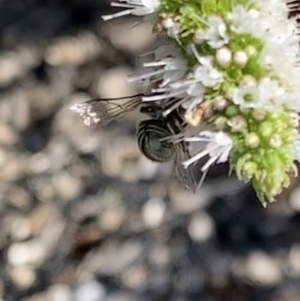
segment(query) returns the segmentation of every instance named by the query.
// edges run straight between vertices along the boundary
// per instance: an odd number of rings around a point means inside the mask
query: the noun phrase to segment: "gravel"
[[[68,109],[72,104],[95,97],[116,97],[136,93],[137,88],[128,84],[125,76],[139,66],[138,55],[155,43],[148,23],[128,29],[141,19],[129,17],[103,24],[100,16],[110,10],[107,1],[93,0],[47,1],[33,0],[27,1],[11,0],[0,2],[1,49],[0,54],[0,252],[0,301],[195,301],[263,301],[300,300],[299,180],[295,180],[292,188],[278,197],[278,202],[263,210],[251,188],[228,176],[228,165],[219,165],[211,169],[201,189],[195,193],[186,190],[170,177],[171,166],[151,162],[141,155],[138,149],[135,136],[136,122],[142,118],[138,112],[133,112],[103,128],[88,128]]]

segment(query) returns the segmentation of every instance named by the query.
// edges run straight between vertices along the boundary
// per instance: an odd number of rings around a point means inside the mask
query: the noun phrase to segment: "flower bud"
[[[253,118],[258,121],[263,121],[265,119],[266,115],[266,111],[262,109],[254,109],[252,113]]]
[[[227,101],[223,96],[219,96],[215,98],[214,101],[213,106],[214,104],[214,109],[217,109],[215,110],[221,111],[225,109],[227,105]]]
[[[196,32],[194,34],[193,40],[195,44],[201,44],[205,39],[204,34],[202,30],[196,30]]]
[[[250,57],[252,57],[256,55],[257,53],[257,51],[255,47],[251,45],[248,45],[245,49],[246,54]]]
[[[216,59],[220,66],[225,67],[229,66],[231,62],[232,56],[232,55],[231,51],[227,48],[224,47],[224,48],[219,49],[216,54]]]
[[[229,99],[232,99],[236,90],[236,88],[232,86],[230,86],[226,89],[225,93],[225,97]]]
[[[246,52],[242,51],[238,51],[234,53],[233,58],[234,61],[238,66],[243,67],[247,64],[248,60],[248,54],[247,56]]]
[[[246,124],[245,119],[241,116],[236,116],[227,121],[227,124],[232,128],[230,129],[234,132],[237,132],[244,128]]]
[[[227,118],[223,116],[221,116],[217,117],[214,121],[214,124],[217,129],[219,130],[223,130],[225,128],[227,120]]]
[[[239,112],[238,108],[236,106],[232,105],[228,107],[227,106],[226,112],[225,112],[228,117],[232,117],[236,116]]]
[[[257,163],[250,161],[248,162],[247,162],[243,165],[242,172],[243,177],[249,180],[250,179],[251,179],[257,170],[258,166]]]
[[[267,121],[262,122],[259,126],[259,132],[261,136],[266,137],[270,137],[272,135],[273,129],[273,124]]]
[[[279,148],[282,144],[282,140],[280,136],[276,134],[272,136],[269,141],[269,145],[274,148]]]
[[[245,144],[251,148],[255,148],[260,145],[260,140],[259,136],[255,133],[252,132],[252,133],[247,134],[245,138]]]

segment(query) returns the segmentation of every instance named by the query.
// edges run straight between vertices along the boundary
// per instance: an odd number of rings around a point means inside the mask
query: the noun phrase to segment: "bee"
[[[190,158],[190,155],[187,143],[183,141],[175,143],[172,142],[170,138],[179,134],[180,134],[183,129],[184,125],[180,123],[181,119],[176,118],[180,116],[168,115],[167,119],[163,117],[147,119],[143,121],[138,125],[137,134],[138,145],[142,154],[152,161],[157,162],[164,162],[173,161],[172,172],[172,176],[180,181],[188,188],[196,189],[197,183],[192,165],[186,169],[182,166],[181,162]]]
[[[137,128],[137,138],[139,149],[143,155],[152,161],[157,162],[164,162],[173,161],[172,175],[184,183],[186,187],[192,188],[196,188],[196,182],[192,167],[186,169],[182,166],[181,162],[190,158],[190,155],[187,143],[183,141],[176,143],[172,142],[171,138],[183,132],[187,124],[182,118],[179,110],[174,110],[164,118],[163,114],[174,102],[171,101],[168,106],[162,106],[162,104],[153,102],[149,103],[142,103],[143,93],[130,96],[117,98],[102,98],[89,100],[75,105],[70,108],[81,116],[85,125],[90,126],[100,125],[101,126],[105,125],[117,118],[122,116],[126,113],[140,107],[140,112],[151,118],[140,122]]]

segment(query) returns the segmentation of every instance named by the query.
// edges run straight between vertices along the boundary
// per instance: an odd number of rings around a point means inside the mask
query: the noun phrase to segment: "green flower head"
[[[142,100],[170,108],[163,116],[167,116],[173,110],[180,111],[187,125],[180,141],[199,146],[199,151],[181,163],[186,168],[203,158],[208,158],[200,170],[205,174],[212,165],[228,161],[231,169],[241,180],[252,183],[263,205],[273,201],[282,190],[290,185],[289,174],[297,172],[294,162],[300,159],[300,142],[298,129],[300,102],[299,40],[296,19],[288,17],[297,11],[294,1],[282,0],[188,0],[123,0],[112,5],[123,8],[119,13],[103,17],[107,20],[129,14],[140,16],[150,15],[154,33],[167,36],[167,43],[157,48],[153,53],[153,58],[144,64],[145,72],[141,75],[132,77],[131,80],[147,80],[152,94],[144,96]],[[193,128],[193,135],[189,134],[188,128]]]

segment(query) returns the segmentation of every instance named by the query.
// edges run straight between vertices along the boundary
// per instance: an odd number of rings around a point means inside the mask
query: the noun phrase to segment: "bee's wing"
[[[185,185],[185,187],[191,189],[195,191],[197,187],[197,181],[195,177],[193,166],[191,165],[187,168],[183,168],[182,162],[190,158],[190,154],[188,148],[188,146],[186,142],[183,141],[179,143],[175,143],[176,149],[173,165],[172,172],[173,177],[177,178],[181,183]]]
[[[103,98],[94,99],[73,105],[70,109],[74,111],[80,115],[83,120],[84,124],[88,126],[101,125],[105,125],[107,124],[116,118],[121,116],[125,113],[135,109],[141,102],[142,94],[136,94],[136,95],[124,97],[107,99]]]

